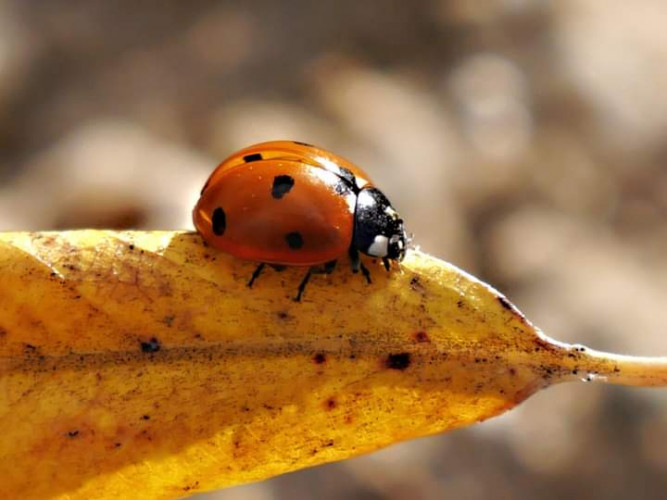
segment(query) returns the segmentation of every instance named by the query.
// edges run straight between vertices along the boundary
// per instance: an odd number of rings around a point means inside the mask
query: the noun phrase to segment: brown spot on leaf
[[[313,361],[317,364],[322,364],[326,362],[326,358],[325,354],[321,353],[317,353],[313,358]]]
[[[167,315],[163,317],[162,321],[166,326],[171,327],[173,324],[175,317],[175,315],[171,314],[172,315]]]
[[[327,410],[331,410],[335,409],[337,405],[337,401],[333,397],[326,400],[324,405]]]
[[[68,437],[73,438],[79,435],[79,431],[80,430],[76,429],[68,432],[67,435]]]
[[[415,275],[410,280],[409,285],[411,289],[415,292],[425,295],[426,291],[420,280],[419,276]]]
[[[415,333],[414,333],[413,337],[416,342],[419,343],[430,343],[431,341],[428,335],[425,331],[419,331]]]
[[[386,359],[385,364],[387,368],[401,371],[406,369],[410,366],[411,362],[411,354],[406,352],[402,353],[390,354]]]

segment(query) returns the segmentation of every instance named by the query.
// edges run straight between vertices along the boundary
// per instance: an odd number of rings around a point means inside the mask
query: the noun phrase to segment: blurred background
[[[137,228],[190,228],[190,210],[208,173],[231,151],[255,142],[283,138],[314,143],[343,155],[366,169],[399,209],[422,249],[457,264],[501,289],[537,324],[555,338],[631,354],[667,354],[667,3],[662,0],[425,0],[155,1],[136,2],[0,0],[0,230],[94,227]],[[442,436],[401,444],[370,456],[287,475],[266,482],[201,496],[208,499],[460,499],[664,498],[667,487],[667,392],[581,384],[551,388],[501,418]]]

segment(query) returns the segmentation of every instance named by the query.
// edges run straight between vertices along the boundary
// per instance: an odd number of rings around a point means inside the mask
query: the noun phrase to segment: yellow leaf
[[[530,324],[501,294],[451,265],[418,252],[410,252],[400,268],[389,273],[374,265],[372,285],[343,268],[329,276],[314,275],[301,304],[292,300],[304,269],[267,270],[251,290],[245,286],[254,267],[205,247],[197,235],[185,233],[80,231],[59,233],[9,233],[0,235],[0,496],[4,498],[168,498],[263,479],[292,470],[350,457],[406,439],[442,432],[492,417],[509,409],[539,389],[557,382],[589,378],[633,385],[667,385],[667,359],[618,357],[552,341]]]

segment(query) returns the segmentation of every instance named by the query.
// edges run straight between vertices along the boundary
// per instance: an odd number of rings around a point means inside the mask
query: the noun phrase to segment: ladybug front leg
[[[370,272],[364,265],[361,261],[359,253],[357,249],[351,246],[349,250],[349,255],[351,262],[351,266],[353,273],[358,273],[360,269],[368,284],[371,284]]]

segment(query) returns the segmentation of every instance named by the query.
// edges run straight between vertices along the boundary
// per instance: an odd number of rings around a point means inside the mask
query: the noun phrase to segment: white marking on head
[[[369,247],[367,253],[372,256],[379,257],[385,257],[388,253],[388,245],[389,241],[387,237],[382,235],[376,235],[373,242]]]
[[[361,189],[369,183],[364,179],[355,176],[355,183],[357,188],[360,189]]]

